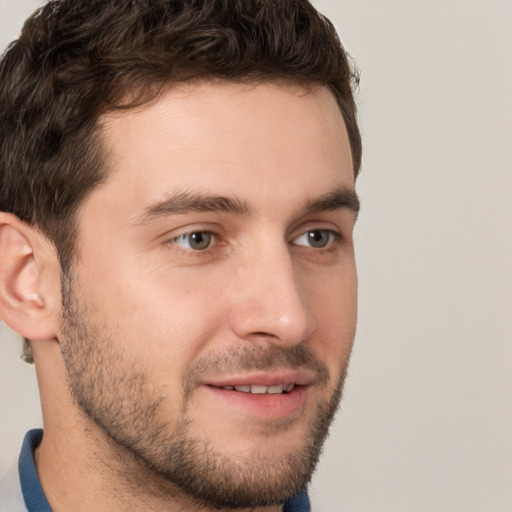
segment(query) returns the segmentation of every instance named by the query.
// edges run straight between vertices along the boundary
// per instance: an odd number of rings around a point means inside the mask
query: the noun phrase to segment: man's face
[[[108,180],[93,191],[80,211],[76,262],[64,283],[64,322],[59,336],[74,398],[93,425],[115,442],[107,444],[135,456],[131,462],[197,500],[211,505],[252,506],[281,502],[308,482],[338,402],[355,330],[357,283],[352,238],[356,203],[350,149],[344,124],[333,96],[324,87],[307,92],[296,87],[263,84],[256,86],[204,83],[173,88],[155,103],[135,111],[104,117],[102,127],[111,168]]]

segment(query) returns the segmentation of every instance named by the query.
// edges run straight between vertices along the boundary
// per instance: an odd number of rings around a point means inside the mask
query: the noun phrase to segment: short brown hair
[[[75,215],[80,204],[89,192],[106,177],[106,167],[97,128],[99,116],[109,111],[134,107],[154,99],[164,87],[180,82],[202,79],[216,79],[247,83],[269,80],[290,80],[306,85],[327,85],[334,94],[347,127],[355,175],[359,172],[361,161],[361,142],[353,93],[358,80],[331,22],[316,11],[308,0],[87,0],[53,0],[44,5],[26,21],[19,39],[10,44],[0,64],[0,210],[13,213],[26,222],[37,227],[55,244],[63,271],[67,271],[72,262],[75,230]]]

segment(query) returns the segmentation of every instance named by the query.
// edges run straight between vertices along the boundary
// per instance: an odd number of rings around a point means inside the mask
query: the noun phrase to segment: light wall
[[[357,186],[363,203],[356,237],[360,280],[359,328],[341,414],[337,418],[312,487],[314,512],[510,512],[512,508],[512,163],[512,2],[508,0],[373,0],[317,0],[316,5],[334,21],[361,70],[361,86],[358,99],[364,142],[364,169]],[[19,344],[2,325],[0,349],[0,474],[16,456],[25,430],[41,422],[33,368],[19,362]],[[38,3],[25,0],[0,0],[0,46],[4,46],[17,32],[24,17]]]

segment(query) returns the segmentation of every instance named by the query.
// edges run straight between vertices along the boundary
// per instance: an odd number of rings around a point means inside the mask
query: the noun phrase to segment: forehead
[[[155,197],[176,188],[181,191],[199,188],[204,192],[229,192],[233,189],[242,194],[266,194],[278,188],[291,194],[315,193],[316,188],[330,186],[354,187],[350,147],[343,119],[333,95],[326,87],[315,87],[307,90],[296,85],[267,83],[252,86],[228,83],[200,82],[171,88],[151,104],[133,111],[110,114],[103,117],[101,125],[110,167],[110,175],[103,187],[111,188],[110,194],[134,194],[138,197]]]

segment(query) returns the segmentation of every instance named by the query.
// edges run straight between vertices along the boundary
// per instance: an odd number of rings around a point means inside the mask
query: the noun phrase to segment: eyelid
[[[345,232],[348,227],[342,220],[330,217],[331,218],[316,218],[304,220],[294,226],[290,231],[289,240],[293,240],[308,232],[315,231],[328,231],[341,237],[343,237]]]
[[[222,234],[223,230],[219,226],[218,224],[205,222],[206,223],[198,222],[180,226],[172,229],[171,229],[160,235],[160,238],[169,241],[171,241],[182,236],[200,232],[209,233],[218,236],[223,236]]]
[[[207,250],[211,248],[216,242],[218,238],[216,234],[209,231],[201,230],[197,230],[183,233],[171,239],[171,243],[178,245],[188,250],[191,250],[195,252],[202,252]],[[191,236],[195,234],[201,234],[205,235],[210,238],[208,246],[203,249],[195,249],[191,247],[186,247],[186,244],[182,244],[181,241],[189,239],[188,240],[190,246]]]
[[[330,249],[338,241],[343,237],[339,232],[332,229],[320,227],[318,228],[309,228],[304,231],[299,235],[293,238],[291,242],[293,244],[302,247],[309,247],[312,249],[320,251]],[[328,234],[330,238],[326,245],[322,247],[315,247],[310,245],[304,244],[298,244],[297,242],[300,238],[305,237],[310,233],[316,231],[323,232]]]
[[[196,255],[209,252],[225,244],[222,243],[223,237],[223,231],[217,224],[205,223],[198,223],[180,227],[168,232],[160,238],[164,244],[184,253],[193,253]],[[177,243],[178,239],[194,234],[195,233],[205,233],[211,236],[213,240],[210,246],[202,250],[187,248],[185,245]]]

